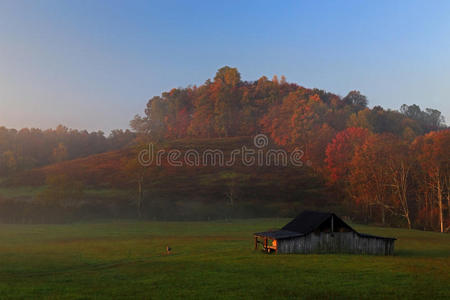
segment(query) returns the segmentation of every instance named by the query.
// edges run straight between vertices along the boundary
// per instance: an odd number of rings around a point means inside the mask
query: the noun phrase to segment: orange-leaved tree
[[[439,230],[443,233],[445,228],[444,225],[444,197],[447,196],[447,210],[449,210],[450,204],[450,178],[449,170],[450,160],[450,129],[431,132],[424,136],[419,137],[412,143],[412,148],[416,155],[422,170],[423,178],[422,184],[426,185],[428,188],[425,192],[431,192],[432,203],[437,204],[439,220]]]

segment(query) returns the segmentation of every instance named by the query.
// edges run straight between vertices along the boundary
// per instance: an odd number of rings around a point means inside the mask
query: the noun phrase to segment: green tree
[[[348,105],[351,105],[357,111],[361,110],[367,107],[368,103],[366,96],[362,95],[359,91],[353,90],[355,91],[351,91],[343,98],[343,102]]]
[[[59,143],[53,150],[52,155],[53,161],[56,162],[61,162],[67,159],[68,157],[68,152],[67,148],[63,143]]]
[[[14,154],[12,151],[8,150],[3,153],[3,155],[2,159],[6,170],[6,174],[9,174],[17,170],[17,162]]]

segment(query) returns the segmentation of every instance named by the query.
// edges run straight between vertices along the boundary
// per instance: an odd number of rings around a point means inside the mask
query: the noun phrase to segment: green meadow
[[[287,219],[256,219],[225,222],[157,222],[109,221],[63,225],[0,225],[0,298],[5,299],[117,299],[226,298],[262,299],[267,298],[372,298],[395,298],[440,299],[450,298],[450,235],[412,230],[373,227],[354,225],[355,229],[368,233],[396,237],[395,257],[343,255],[269,255],[253,250],[253,232],[280,227],[286,223]],[[166,244],[174,249],[171,255],[165,255]]]

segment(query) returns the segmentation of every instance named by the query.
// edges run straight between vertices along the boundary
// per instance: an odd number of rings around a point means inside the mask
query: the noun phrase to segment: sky
[[[63,124],[71,128],[109,131],[116,128],[126,129],[135,114],[142,114],[148,99],[172,88],[203,83],[221,67],[226,65],[238,68],[243,80],[256,80],[262,76],[285,75],[287,80],[311,88],[318,88],[344,96],[351,90],[359,90],[368,97],[370,106],[380,105],[386,108],[397,109],[404,103],[436,108],[442,112],[450,125],[450,1],[204,1],[128,1],[0,0],[0,126],[15,128],[31,127],[50,128]]]

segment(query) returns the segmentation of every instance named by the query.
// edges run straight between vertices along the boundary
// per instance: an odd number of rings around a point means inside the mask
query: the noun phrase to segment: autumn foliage
[[[399,111],[387,110],[377,106],[372,109],[367,107],[367,98],[358,91],[351,91],[347,96],[343,97],[318,89],[310,89],[287,82],[283,76],[280,81],[276,76],[271,80],[264,76],[253,82],[242,81],[236,68],[225,67],[217,71],[214,81],[208,80],[203,85],[174,90],[153,98],[148,102],[144,117],[137,116],[131,123],[136,131],[156,139],[169,140],[179,138],[210,138],[251,135],[262,133],[267,134],[275,144],[290,149],[298,147],[304,151],[306,159],[311,162],[312,167],[327,182],[333,197],[341,199],[342,203],[355,218],[370,222],[403,224],[408,227],[417,226],[444,231],[449,224],[450,203],[445,203],[444,199],[449,199],[448,166],[449,153],[448,138],[449,132],[439,111],[432,109],[421,110],[417,105],[403,105]]]
[[[45,178],[37,176],[38,172],[49,176],[57,172],[71,172],[71,177],[92,186],[136,187],[139,191],[138,203],[145,206],[144,191],[150,187],[154,196],[166,184],[171,188],[164,196],[173,199],[183,191],[185,198],[207,199],[208,203],[236,203],[254,203],[246,207],[248,211],[256,212],[266,200],[265,207],[284,207],[278,211],[292,211],[292,207],[302,201],[296,192],[311,191],[311,181],[316,192],[309,193],[308,199],[316,197],[316,203],[307,203],[319,207],[336,207],[353,219],[360,221],[446,231],[450,225],[450,133],[439,111],[427,108],[423,111],[416,105],[403,105],[398,112],[377,106],[369,109],[367,98],[358,91],[351,91],[344,97],[323,90],[306,88],[274,76],[271,80],[264,76],[255,81],[243,81],[237,68],[224,67],[202,85],[173,89],[149,100],[142,115],[136,115],[130,124],[133,131],[113,131],[109,138],[100,132],[89,133],[69,130],[63,127],[45,132],[32,129],[17,131],[0,128],[0,173],[16,183],[27,174],[30,180],[45,182]],[[274,145],[288,150],[301,149],[308,164],[300,170],[231,169],[227,170],[194,168],[190,169],[154,168],[143,170],[130,161],[137,148],[125,150],[128,154],[118,158],[120,151],[98,156],[91,160],[82,157],[151,141],[161,145],[174,145],[179,141],[188,146],[220,148],[235,142],[234,138],[251,141],[251,137],[260,133],[266,134]],[[47,165],[57,163],[37,170],[33,168]],[[76,163],[66,162],[79,157]],[[177,203],[187,205],[186,199]],[[139,216],[145,213],[139,208]]]

